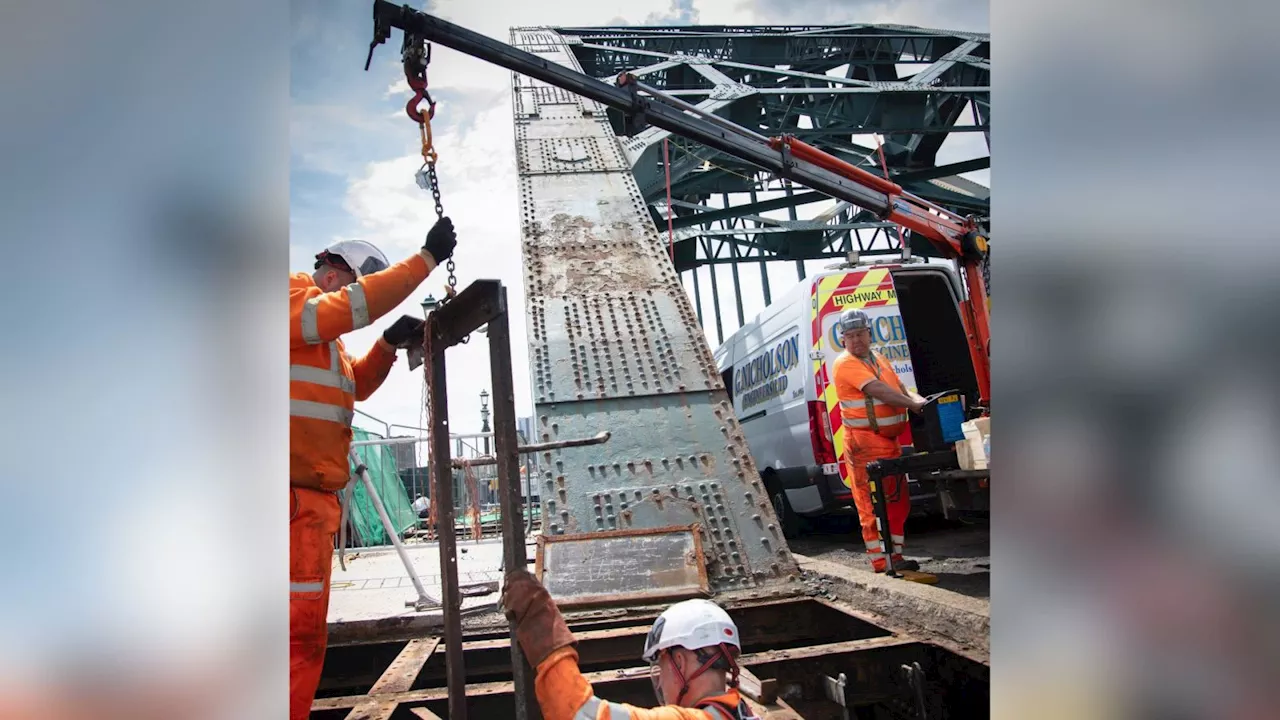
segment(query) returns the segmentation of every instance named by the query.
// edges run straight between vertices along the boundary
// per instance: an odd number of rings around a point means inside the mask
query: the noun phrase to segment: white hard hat
[[[390,265],[385,255],[373,244],[362,240],[342,240],[332,244],[316,256],[316,269],[323,263],[333,264],[341,268],[344,264],[357,278],[387,269]],[[334,263],[335,259],[341,262]]]
[[[865,312],[854,309],[844,311],[840,316],[838,321],[840,334],[853,330],[862,329],[869,329],[871,325],[869,317]]]
[[[647,662],[653,663],[661,651],[673,647],[682,647],[689,650],[695,650],[727,644],[741,652],[741,647],[737,627],[726,611],[714,603],[703,599],[694,599],[681,602],[671,606],[659,616],[648,635],[642,657]]]

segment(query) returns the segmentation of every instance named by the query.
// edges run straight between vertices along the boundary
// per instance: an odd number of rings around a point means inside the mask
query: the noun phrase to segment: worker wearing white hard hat
[[[334,540],[342,519],[336,492],[346,485],[350,476],[349,456],[355,402],[368,398],[386,379],[396,358],[397,349],[423,337],[424,320],[406,314],[391,324],[364,357],[349,357],[340,336],[370,325],[402,303],[438,265],[452,255],[457,239],[450,219],[443,218],[429,231],[422,249],[393,266],[377,246],[362,240],[337,241],[316,255],[313,273],[298,272],[290,277],[290,717],[295,720],[308,717],[323,665],[327,635],[327,612]]]
[[[871,318],[863,310],[849,309],[840,314],[838,328],[844,350],[832,364],[832,375],[841,411],[841,426],[837,429],[860,522],[862,541],[875,572],[885,572],[887,565],[870,489],[867,463],[899,457],[902,451],[899,439],[909,428],[908,412],[920,412],[925,404],[924,399],[907,389],[890,363],[873,349]],[[919,572],[919,563],[901,556],[905,543],[904,525],[910,510],[910,493],[905,475],[884,477],[889,532],[894,546],[892,559],[895,569],[910,572],[909,579],[921,582],[936,582],[936,577]]]
[[[531,666],[536,669],[535,691],[545,720],[755,720],[738,691],[739,666],[736,661],[742,649],[738,629],[726,611],[708,600],[694,599],[675,604],[658,616],[647,637],[642,657],[651,666],[651,677],[660,707],[644,708],[599,699],[579,669],[574,637],[546,589],[525,569],[509,572],[504,583],[502,605],[516,629],[516,637]]]

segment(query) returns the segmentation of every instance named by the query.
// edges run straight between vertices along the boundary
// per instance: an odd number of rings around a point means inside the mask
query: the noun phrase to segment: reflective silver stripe
[[[601,701],[599,698],[593,696],[588,699],[577,711],[574,716],[574,720],[596,720]]]
[[[905,543],[904,536],[898,535],[891,535],[891,538],[897,550],[901,550]]]
[[[330,342],[331,361],[329,369],[320,368],[306,365],[290,365],[290,380],[310,383],[330,387],[339,388],[345,392],[355,394],[355,382],[341,372],[337,342]]]
[[[330,387],[339,388],[348,393],[354,393],[354,382],[340,374],[335,374],[328,370],[311,366],[297,365],[290,365],[290,380],[310,383]]]
[[[290,412],[292,416],[323,420],[337,423],[349,428],[354,420],[354,411],[344,407],[323,403],[294,399],[290,399]]]
[[[359,329],[368,326],[370,323],[369,311],[365,294],[363,287],[357,282],[347,286],[350,303],[353,329]]]
[[[302,336],[305,342],[309,344],[319,344],[322,340],[318,328],[318,309],[319,297],[314,297],[305,301],[300,320]]]
[[[872,560],[878,559],[882,559],[886,556],[881,552],[869,552],[868,554]]]
[[[332,372],[339,380],[339,387],[345,392],[355,394],[355,383],[354,379],[348,378],[342,373],[340,359],[339,360],[340,352],[337,342],[330,343],[331,363],[330,367]]]
[[[715,716],[723,718],[727,720],[734,720],[733,716],[728,714],[724,708],[715,704],[710,704],[698,708],[707,711],[714,711]]]
[[[305,583],[294,583],[290,582],[290,593],[300,593],[321,592],[324,588],[323,582]]]
[[[846,418],[842,418],[844,426],[855,428],[872,428],[872,423],[869,419],[863,418],[856,419]],[[899,414],[882,418],[878,418],[878,425],[889,426],[908,422],[905,414]]]
[[[597,720],[601,706],[605,702],[594,696],[586,701],[577,711],[573,717],[573,720]],[[617,705],[611,704],[607,706],[608,713],[607,716],[608,720],[629,720],[630,714]]]
[[[881,549],[881,543],[878,539],[873,541],[865,541],[865,545],[867,550],[872,551],[877,551]]]

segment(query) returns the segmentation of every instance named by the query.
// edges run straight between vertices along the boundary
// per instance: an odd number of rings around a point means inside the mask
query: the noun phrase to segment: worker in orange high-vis
[[[349,453],[355,402],[368,398],[385,380],[396,358],[396,347],[423,334],[424,320],[405,315],[391,324],[366,355],[357,359],[347,355],[340,336],[369,325],[404,302],[438,264],[450,258],[456,245],[456,235],[450,218],[441,218],[427,235],[422,250],[392,266],[381,251],[365,240],[339,241],[317,255],[313,274],[296,273],[290,279],[290,717],[296,720],[308,717],[321,674],[327,639],[327,616],[334,538],[339,529],[341,512],[337,494],[350,480]]]
[[[886,565],[869,488],[867,464],[874,461],[901,457],[901,447],[897,439],[909,426],[907,411],[919,412],[925,404],[924,399],[908,391],[889,362],[871,349],[871,323],[867,314],[858,310],[845,310],[838,321],[844,349],[833,365],[834,381],[841,410],[844,435],[844,458],[848,464],[853,483],[852,490],[860,521],[862,537],[875,572],[885,572]],[[919,571],[919,563],[901,557],[904,540],[904,525],[910,510],[910,495],[905,476],[889,476],[884,479],[889,529],[894,545],[893,561],[895,570]],[[927,582],[932,577],[921,573],[917,579]]]
[[[675,604],[661,614],[648,633],[642,657],[650,666],[653,685],[660,707],[642,708],[606,701],[595,696],[593,689],[579,669],[574,637],[546,589],[527,570],[519,569],[506,575],[502,596],[503,608],[515,627],[517,639],[531,667],[536,669],[535,690],[544,720],[756,720],[738,692],[738,657],[742,648],[737,627],[726,612],[711,601],[696,599]]]

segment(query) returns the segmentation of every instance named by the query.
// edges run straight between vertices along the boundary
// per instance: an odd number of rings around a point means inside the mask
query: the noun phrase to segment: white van
[[[970,408],[978,403],[978,388],[959,308],[964,292],[955,272],[949,265],[912,262],[903,264],[839,265],[802,281],[739,329],[716,350],[715,357],[749,446],[786,535],[793,538],[801,526],[801,519],[835,512],[854,512],[850,478],[843,457],[843,428],[831,373],[832,363],[843,350],[841,339],[833,328],[841,312],[852,307],[865,311],[873,321],[873,349],[890,361],[908,389],[925,396],[951,389],[960,389]],[[933,488],[921,488],[912,480],[913,506],[933,496]],[[899,441],[911,452],[909,431]]]

